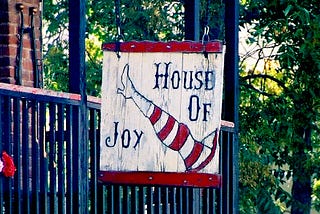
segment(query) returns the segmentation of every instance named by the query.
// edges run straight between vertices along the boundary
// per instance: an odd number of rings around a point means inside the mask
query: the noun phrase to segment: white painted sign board
[[[223,47],[220,42],[211,42],[204,45],[196,42],[127,42],[119,45],[120,50],[119,57],[115,51],[115,44],[104,44],[101,122],[100,171],[105,172],[127,172],[198,173],[219,174],[219,146],[218,137],[220,128],[223,81],[223,68],[224,60]]]

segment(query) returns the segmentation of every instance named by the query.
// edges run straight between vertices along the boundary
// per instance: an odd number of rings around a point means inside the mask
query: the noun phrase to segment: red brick
[[[18,28],[19,28],[17,23],[10,23],[9,25],[8,32],[9,30],[9,34],[13,35],[17,36],[16,35],[18,32]]]
[[[2,9],[0,12],[0,75],[0,81],[15,84],[15,71],[16,67],[18,50],[20,41],[17,36],[19,33],[21,22],[20,11],[16,7],[17,3],[22,3],[24,6],[23,12],[24,18],[24,27],[30,27],[30,13],[29,8],[34,7],[39,8],[39,0],[0,0],[0,5]],[[30,34],[27,33],[23,35],[23,41],[22,62],[21,60],[22,68],[22,85],[33,86],[33,64],[32,60],[33,50],[31,50],[31,45]],[[38,10],[34,17],[35,30],[36,40],[36,49],[37,58],[40,60],[41,55],[40,50],[40,43],[39,39],[40,35],[40,14]]]
[[[25,72],[26,71],[34,70],[33,69],[33,64],[31,58],[32,57],[28,58],[24,58],[23,64]]]
[[[0,78],[0,82],[12,84],[16,84],[14,83],[16,82],[14,78],[8,77],[10,78],[5,77],[4,78]]]
[[[1,78],[6,77],[14,77],[15,75],[15,68],[12,66],[7,66],[5,67],[0,67],[0,76]]]
[[[24,70],[23,74],[22,75],[22,79],[25,81],[33,81],[33,72],[29,70]]]
[[[9,35],[8,38],[8,42],[10,45],[11,46],[18,46],[18,39],[16,35]]]
[[[29,87],[33,87],[33,81],[29,81],[23,80],[23,85]]]
[[[30,50],[31,48],[31,44],[30,37],[28,35],[24,35],[23,40],[24,38],[23,43],[23,48],[27,50]]]

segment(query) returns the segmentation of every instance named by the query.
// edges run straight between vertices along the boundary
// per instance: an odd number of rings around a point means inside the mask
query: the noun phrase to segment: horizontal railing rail
[[[81,96],[77,94],[59,92],[0,83],[0,152],[5,151],[12,156],[16,167],[14,178],[7,178],[0,174],[0,212],[5,213],[78,213],[79,186],[83,185],[84,179],[78,176],[77,171],[79,136],[79,128],[78,124],[80,115]],[[87,178],[89,182],[88,213],[222,213],[222,201],[227,200],[221,189],[164,186],[118,185],[103,184],[98,181],[99,169],[100,129],[100,115],[101,99],[88,96],[87,100],[88,114],[88,171]],[[233,141],[233,123],[222,121],[220,139],[221,148],[227,149]],[[228,153],[220,152],[221,168],[227,163]]]
[[[80,105],[81,96],[78,94],[69,93],[63,92],[57,92],[55,91],[36,88],[27,87],[9,84],[4,83],[0,83],[0,94],[2,94],[8,96],[29,99],[36,100],[39,102],[52,102],[73,105]],[[88,103],[87,104],[89,108],[100,109],[101,105],[101,101],[100,98],[90,96],[89,95],[87,99]]]

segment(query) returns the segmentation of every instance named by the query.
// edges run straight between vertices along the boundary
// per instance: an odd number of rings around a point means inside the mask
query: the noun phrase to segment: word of
[[[195,95],[191,95],[193,96],[190,96],[189,104],[188,108],[189,112],[189,120],[192,121],[197,121],[199,117],[199,113],[201,109],[200,104],[199,97]],[[207,109],[211,107],[211,103],[203,103],[203,121],[207,121],[207,115],[210,114],[210,111]]]

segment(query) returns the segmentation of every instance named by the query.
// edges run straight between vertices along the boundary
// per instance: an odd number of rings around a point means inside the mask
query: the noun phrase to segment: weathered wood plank
[[[184,172],[219,173],[219,153],[218,136],[221,120],[223,53],[219,48],[216,52],[205,52],[199,51],[199,44],[192,43],[196,48],[193,53],[191,46],[183,52],[172,51],[164,52],[157,51],[164,47],[162,42],[159,47],[152,47],[142,48],[145,44],[157,46],[159,43],[134,42],[135,47],[139,46],[140,51],[122,52],[120,59],[112,50],[112,45],[108,48],[104,46],[102,97],[101,140],[100,171],[119,171],[126,172],[130,171],[175,172]]]

